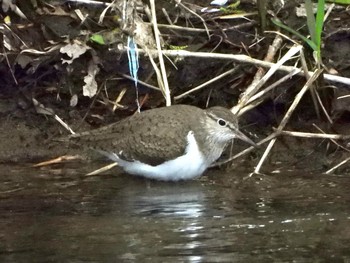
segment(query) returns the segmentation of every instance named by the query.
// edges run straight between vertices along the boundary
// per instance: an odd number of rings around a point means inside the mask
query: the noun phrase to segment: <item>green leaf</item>
[[[339,4],[349,5],[350,4],[350,0],[327,0],[327,2],[329,2]]]
[[[305,0],[305,6],[306,12],[307,24],[311,39],[315,44],[316,42],[315,27],[316,21],[315,23],[315,18],[313,12],[313,4],[311,0]]]
[[[315,43],[311,40],[302,35],[298,32],[287,26],[282,23],[277,19],[272,19],[272,22],[276,25],[280,27],[297,36],[303,40],[305,42],[315,51],[317,51],[317,47]]]
[[[105,45],[105,42],[103,36],[99,34],[95,34],[91,36],[90,39],[92,41],[96,43],[101,45]]]
[[[315,35],[315,39],[314,41],[317,47],[317,50],[320,54],[321,44],[321,36],[323,28],[324,20],[325,2],[325,0],[319,0],[318,2],[316,20]]]

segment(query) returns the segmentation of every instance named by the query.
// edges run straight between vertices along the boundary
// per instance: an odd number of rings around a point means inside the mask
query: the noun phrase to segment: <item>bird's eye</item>
[[[218,119],[217,122],[220,126],[225,127],[227,124],[227,122],[223,119]]]

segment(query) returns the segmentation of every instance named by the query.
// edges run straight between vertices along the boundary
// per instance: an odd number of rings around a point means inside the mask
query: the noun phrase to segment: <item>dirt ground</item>
[[[61,143],[57,143],[53,139],[70,135],[54,118],[54,113],[65,121],[77,132],[99,127],[121,119],[135,112],[136,108],[134,83],[123,76],[129,73],[128,56],[119,50],[117,46],[126,41],[127,29],[111,38],[111,32],[122,25],[117,18],[118,10],[108,10],[102,24],[96,23],[105,7],[57,1],[40,1],[36,7],[28,3],[16,3],[27,19],[21,17],[11,7],[1,12],[1,18],[11,17],[11,24],[1,30],[4,50],[0,66],[0,162],[38,162],[65,154],[85,154],[78,149],[72,149]],[[254,65],[207,58],[172,58],[176,68],[166,61],[172,98],[236,66],[237,71],[188,96],[173,102],[205,107],[216,105],[231,107],[237,103],[240,95],[252,80],[257,69]],[[159,27],[166,48],[186,46],[185,50],[233,54],[244,54],[262,60],[274,38],[273,33],[262,33],[257,14],[249,18],[224,20],[210,14],[201,14],[211,33],[209,39],[206,33]],[[311,97],[308,93],[291,117],[287,130],[316,132],[315,124],[327,133],[349,134],[349,113],[350,107],[349,86],[320,79],[317,83],[320,98],[333,123],[329,122],[323,114],[317,116]],[[269,157],[268,166],[286,169],[296,166],[311,170],[326,170],[347,157],[348,146],[345,141],[339,141],[340,146],[328,140],[299,138],[281,136]],[[255,142],[269,135],[281,120],[296,94],[306,81],[303,76],[297,76],[279,86],[257,107],[240,117],[241,127]],[[322,59],[326,70],[345,77],[350,76],[350,14],[346,6],[336,5],[324,25]],[[176,25],[191,28],[203,28],[203,21],[186,9],[182,8],[171,1],[157,1],[157,16],[159,24],[167,24],[164,8],[172,21],[177,20]],[[297,17],[296,10],[300,4],[296,1],[289,1],[284,7],[267,6],[268,10],[275,13],[284,23],[306,35],[305,17]],[[165,105],[162,93],[139,84],[139,99],[144,110]],[[139,79],[157,87],[157,78],[147,56],[140,55]],[[86,52],[77,57],[61,51],[70,44],[76,43],[87,48]],[[252,166],[256,164],[265,149],[266,144],[242,158]],[[85,77],[92,72],[96,72],[93,76],[97,89],[96,94],[84,95],[89,85]],[[249,1],[241,1],[239,10],[246,13],[256,11],[257,7]],[[186,1],[185,6],[198,14],[197,6],[208,6],[207,1]],[[95,34],[103,34],[110,42],[100,45],[88,38]],[[118,97],[125,88],[125,94],[115,110],[111,101]],[[83,22],[77,18],[77,10],[90,16]],[[281,54],[291,46],[291,42],[284,40]],[[138,11],[137,18],[149,22],[145,13]],[[285,73],[278,73],[270,80],[270,84],[282,77]],[[306,53],[310,58],[308,62],[312,68],[312,56],[305,45]],[[273,24],[267,23],[268,30],[277,30]],[[134,1],[139,5],[145,5],[149,2]],[[244,145],[234,147],[237,153]],[[293,35],[288,35],[297,41],[302,42]]]

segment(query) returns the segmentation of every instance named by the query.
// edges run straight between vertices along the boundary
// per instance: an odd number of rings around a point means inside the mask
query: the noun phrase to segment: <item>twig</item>
[[[3,54],[6,60],[7,64],[9,68],[9,70],[14,81],[17,86],[18,84],[18,82],[15,76],[14,72],[12,68],[9,60],[7,54],[5,47],[3,47]]]
[[[72,2],[84,4],[99,5],[101,5],[106,6],[110,4],[108,3],[98,1],[88,0],[68,0],[68,2]]]
[[[350,152],[350,150],[347,148],[338,143],[335,139],[330,139],[335,145],[339,147],[345,151]],[[322,129],[315,124],[312,125],[318,130],[324,134],[326,134]],[[350,139],[350,136],[349,137]]]
[[[114,102],[113,101],[113,105],[112,112],[116,112],[114,111],[118,108],[122,108],[125,106],[120,105],[119,102],[121,101],[125,94],[127,90],[126,88],[123,88],[120,92],[118,96]]]
[[[349,161],[350,161],[350,157],[347,158],[341,162],[325,172],[325,174],[329,174],[331,173],[335,170]]]
[[[312,76],[310,76],[306,61],[305,56],[303,50],[301,50],[300,54],[301,62],[301,66],[303,70],[306,80],[307,80]],[[312,87],[311,85],[310,91],[312,99],[315,109],[318,119],[320,119],[320,113],[317,101],[316,94],[317,92],[314,85]]]
[[[291,72],[283,77],[266,88],[262,90],[258,93],[251,97],[247,102],[247,104],[249,104],[254,101],[261,97],[273,89],[278,86],[285,81],[289,79],[293,76],[297,74],[302,70],[300,69],[295,69],[295,70]]]
[[[158,24],[158,27],[161,28],[165,28],[169,29],[185,31],[194,32],[207,32],[206,29],[198,28],[186,27],[174,25],[170,24],[172,25],[162,24]],[[145,22],[145,24],[150,24],[147,22]],[[215,30],[211,30],[209,31],[213,31]]]
[[[199,90],[212,83],[226,76],[231,74],[236,71],[237,71],[238,68],[236,67],[223,73],[218,76],[217,76],[206,82],[184,93],[174,97],[174,100],[178,100],[194,92],[195,91]]]
[[[277,135],[280,133],[287,123],[290,118],[296,107],[299,103],[303,96],[310,87],[314,81],[318,78],[322,71],[321,69],[317,69],[315,72],[296,96],[293,102],[289,108],[281,122],[276,131]],[[261,167],[277,139],[278,138],[273,138],[270,142],[258,164],[254,171],[254,173],[260,173],[260,171]]]
[[[180,6],[185,9],[185,10],[189,12],[200,19],[202,21],[203,25],[204,26],[207,33],[208,38],[210,38],[209,29],[207,28],[205,20],[199,15],[195,12],[193,11],[189,8],[181,3],[181,0],[175,0],[176,4]]]
[[[290,131],[282,130],[284,131],[280,131],[279,134],[284,135],[296,137],[309,138],[325,139],[338,140],[346,140],[350,139],[350,135],[331,134],[318,133],[302,132],[294,131]]]
[[[247,154],[257,148],[251,146],[250,147],[231,157],[223,161],[217,162],[210,167],[214,167],[219,166],[232,161],[246,154]],[[277,133],[273,133],[271,134],[259,142],[255,144],[258,146],[259,146],[269,141],[277,136]]]
[[[158,57],[160,65],[161,72],[164,88],[164,94],[166,102],[166,105],[170,107],[171,103],[170,91],[168,83],[166,71],[164,63],[163,55],[160,42],[159,31],[157,26],[157,22],[155,4],[155,0],[150,0],[151,11],[152,15],[152,21],[155,38],[156,42]]]
[[[103,167],[93,171],[87,174],[86,175],[86,176],[90,176],[97,175],[105,171],[109,170],[114,167],[118,165],[119,164],[115,162],[113,163],[112,163]]]
[[[80,156],[78,155],[64,155],[53,159],[41,162],[33,165],[33,167],[41,167],[56,164],[61,163],[65,161],[77,160],[81,160],[84,159]]]
[[[160,88],[157,87],[152,85],[140,80],[138,80],[138,83],[143,85],[144,86],[149,88],[152,89],[160,91]],[[134,78],[126,74],[121,73],[117,73],[121,76],[127,79],[134,81]]]
[[[245,55],[238,55],[218,53],[194,52],[183,50],[162,50],[162,54],[165,55],[174,57],[178,56],[179,57],[188,57],[209,58],[218,59],[231,60],[243,63],[251,64],[264,67],[270,68],[275,66],[275,63],[267,62],[261,60],[255,59]],[[330,74],[323,74],[325,80],[341,83],[345,84],[350,86],[350,78],[338,76]],[[286,66],[282,65],[277,69],[284,72],[291,72],[298,68],[291,66]],[[148,50],[148,53],[155,55],[157,54],[157,50]],[[147,53],[143,50],[139,49],[138,51],[141,53]],[[297,75],[304,75],[303,70]],[[310,71],[311,75],[315,73]]]
[[[255,80],[253,81],[252,85],[250,85],[242,95],[237,105],[231,109],[232,112],[236,114],[247,105],[247,102],[266,82],[284,63],[290,59],[297,53],[299,53],[302,48],[303,47],[299,45],[295,45],[275,64],[269,70],[262,78],[261,75],[264,71],[261,69],[257,75]],[[275,42],[279,42],[281,39],[279,36]]]
[[[102,12],[100,15],[98,22],[98,24],[102,24],[103,22],[103,20],[108,10],[108,9],[112,8],[115,2],[115,0],[110,3],[108,3],[107,2],[106,7]]]
[[[300,69],[296,69],[292,72],[291,72],[282,78],[275,82],[271,85],[254,95],[248,100],[247,104],[244,108],[239,111],[238,116],[240,116],[244,114],[246,112],[256,107],[263,102],[264,98],[267,97],[268,94],[267,93],[271,90],[298,73],[302,70]]]
[[[261,67],[259,67],[256,73],[252,82],[249,86],[244,93],[246,97],[243,96],[240,100],[246,100],[248,101],[258,90],[262,85],[266,83],[266,82],[269,78],[269,76],[263,78],[264,72],[265,74],[265,69]],[[272,62],[277,52],[280,48],[282,44],[282,39],[283,38],[278,35],[276,35],[272,45],[269,46],[267,54],[264,59],[264,61],[271,62]],[[271,73],[268,74],[272,75]]]
[[[53,115],[55,120],[56,120],[66,129],[72,134],[76,134],[75,133],[69,126],[69,125],[64,122],[58,115],[55,114]]]
[[[324,114],[325,114],[326,117],[330,124],[333,124],[333,121],[327,111],[319,95],[319,94],[315,88],[314,87],[315,91],[316,98],[322,109]]]
[[[162,8],[162,11],[167,21],[170,25],[173,25],[173,23],[170,18],[165,8]],[[159,23],[158,26],[159,28]]]
[[[216,29],[206,29],[189,27],[179,26],[178,25],[158,24],[158,28],[163,28],[176,30],[194,32],[214,32],[218,30]],[[242,28],[254,26],[256,23],[256,21],[251,21],[246,23],[228,27],[226,28],[224,28],[220,29],[224,32],[234,30],[242,29]],[[152,23],[144,22],[146,24],[150,24]]]

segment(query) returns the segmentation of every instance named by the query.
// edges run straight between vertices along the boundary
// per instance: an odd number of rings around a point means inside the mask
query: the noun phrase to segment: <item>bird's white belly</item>
[[[207,168],[211,164],[207,162],[199,148],[193,133],[194,132],[190,131],[187,136],[187,141],[188,143],[184,155],[171,160],[165,162],[156,166],[145,164],[139,161],[131,161],[131,162],[120,159],[117,154],[113,153],[108,153],[107,156],[114,161],[115,161],[127,172],[131,174],[138,175],[153,179],[172,181],[191,179],[195,178],[201,175]]]

